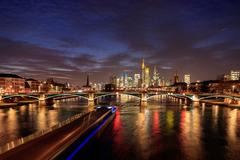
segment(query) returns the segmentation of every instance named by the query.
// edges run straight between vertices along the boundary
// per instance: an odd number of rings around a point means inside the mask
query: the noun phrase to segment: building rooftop
[[[0,77],[7,78],[19,78],[23,79],[23,78],[17,75],[13,74],[8,74],[0,73]]]

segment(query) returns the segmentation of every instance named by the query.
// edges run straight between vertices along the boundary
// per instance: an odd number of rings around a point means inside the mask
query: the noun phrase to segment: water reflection
[[[126,96],[121,96],[121,102],[123,106],[119,108],[116,117],[111,125],[107,129],[102,136],[97,145],[93,145],[85,152],[94,152],[98,156],[92,155],[84,158],[89,159],[239,159],[240,155],[240,110],[222,107],[217,105],[213,106],[204,105],[197,103],[186,105],[186,103],[172,98],[163,97],[159,98],[154,98],[143,105],[138,101],[132,97]],[[108,154],[103,154],[106,150]]]
[[[55,104],[52,106],[43,106],[36,104],[32,104],[15,107],[10,108],[0,109],[0,146],[10,141],[18,138],[27,136],[33,133],[47,128],[56,124],[60,121],[64,120],[71,116],[83,111],[87,111],[88,107],[86,103],[82,103],[80,99],[76,98],[71,99],[58,101],[55,101]]]

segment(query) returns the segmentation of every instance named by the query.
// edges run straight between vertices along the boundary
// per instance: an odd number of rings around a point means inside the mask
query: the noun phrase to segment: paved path
[[[99,118],[111,111],[107,110],[98,110],[89,113],[67,125],[54,131],[36,139],[20,146],[1,155],[0,154],[0,159],[2,160],[6,159],[11,160],[31,160],[35,159],[42,160],[50,159],[52,157],[57,153],[62,150],[70,144],[86,131],[91,124],[92,124]]]

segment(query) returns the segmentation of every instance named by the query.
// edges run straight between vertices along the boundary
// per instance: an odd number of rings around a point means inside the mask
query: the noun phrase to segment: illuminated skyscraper
[[[144,59],[142,59],[141,68],[141,84],[142,82],[141,86],[144,87],[145,87],[145,66]]]
[[[191,83],[190,74],[185,74],[184,77],[184,82],[188,84],[189,85]]]
[[[145,86],[145,87],[149,87],[150,81],[150,68],[149,67],[145,67],[145,84],[144,82]]]
[[[139,81],[141,76],[139,75],[141,74],[134,74],[134,87],[138,87],[139,85]]]
[[[120,78],[120,87],[124,87],[124,74],[122,74]]]
[[[128,76],[127,79],[128,82],[127,87],[133,87],[133,78],[130,76]]]
[[[155,87],[159,86],[159,80],[160,80],[159,76],[156,65],[155,64],[153,72],[152,85]]]
[[[128,87],[128,74],[126,72],[124,75],[124,87]]]

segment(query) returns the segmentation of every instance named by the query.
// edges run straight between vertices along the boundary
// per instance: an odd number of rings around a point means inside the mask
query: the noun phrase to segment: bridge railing
[[[40,131],[38,131],[28,136],[19,138],[15,140],[11,141],[0,147],[0,154],[4,153],[8,151],[32,140],[42,136],[53,131],[62,127],[74,121],[87,114],[91,112],[92,111],[86,111],[88,112],[83,112],[75,115],[61,122],[60,122],[53,126]]]

